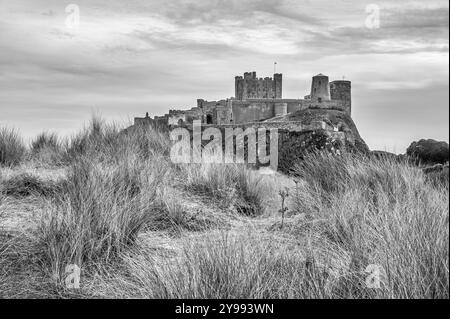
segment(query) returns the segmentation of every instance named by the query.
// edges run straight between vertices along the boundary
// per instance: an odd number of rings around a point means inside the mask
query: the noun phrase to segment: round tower
[[[322,74],[318,74],[312,78],[311,92],[310,97],[311,95],[311,100],[316,101],[329,100],[331,99],[330,94],[329,80],[328,76]]]
[[[342,105],[344,106],[347,113],[351,115],[351,82],[347,80],[335,80],[337,81],[333,81],[330,83],[330,87],[331,99],[334,100],[341,101]]]

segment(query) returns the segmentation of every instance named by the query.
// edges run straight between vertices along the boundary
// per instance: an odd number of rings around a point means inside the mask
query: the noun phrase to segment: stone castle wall
[[[200,120],[206,124],[238,124],[242,123],[264,121],[275,117],[302,110],[309,109],[328,109],[344,111],[349,114],[351,110],[351,102],[339,100],[317,101],[301,99],[249,99],[244,101],[234,100],[229,100],[228,102],[216,105],[214,102],[209,102],[202,108],[194,108],[190,110],[171,110],[167,117],[168,125],[190,124],[195,120]],[[135,121],[142,121],[146,118],[136,118]]]
[[[293,112],[310,108],[313,109],[329,109],[340,110],[345,112],[349,111],[347,105],[341,101],[337,100],[320,101],[322,102],[302,99],[250,99],[243,101],[232,100],[232,105],[233,123],[237,124],[241,123],[266,120],[281,115],[284,115],[276,110],[285,109],[287,113],[293,113]]]
[[[220,129],[231,128],[240,128],[244,130],[248,128],[253,128],[256,130],[259,128],[284,130],[294,132],[304,132],[318,130],[338,131],[328,123],[324,121],[318,121],[306,124],[302,121],[290,121],[288,122],[252,122],[236,124],[225,124],[219,125],[215,124],[211,125],[202,124],[202,130],[215,127]],[[190,130],[192,130],[192,126],[186,127]]]
[[[235,97],[230,99],[215,101],[197,100],[197,106],[189,110],[171,110],[164,117],[154,117],[161,121],[165,121],[170,126],[191,124],[195,120],[199,120],[206,124],[236,124],[263,121],[290,113],[307,109],[322,109],[339,110],[351,115],[351,82],[342,80],[329,83],[328,77],[322,74],[313,77],[311,92],[305,99],[282,99],[282,74],[274,74],[274,78],[256,78],[256,72],[247,72],[242,76],[235,77]],[[144,122],[149,120],[137,117],[134,122]]]

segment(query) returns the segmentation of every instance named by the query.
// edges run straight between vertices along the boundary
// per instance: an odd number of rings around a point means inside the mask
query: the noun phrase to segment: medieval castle
[[[171,126],[180,126],[192,124],[195,119],[206,125],[227,125],[263,122],[301,110],[312,109],[327,109],[341,111],[351,116],[351,82],[344,80],[329,82],[328,76],[321,74],[312,77],[311,92],[302,99],[286,99],[282,97],[282,74],[274,74],[275,77],[257,78],[256,72],[248,72],[241,76],[235,76],[235,97],[218,101],[206,101],[202,99],[197,99],[197,106],[187,110],[170,110],[168,114],[151,118],[147,115],[142,118],[135,118],[135,124],[148,124],[153,122]]]

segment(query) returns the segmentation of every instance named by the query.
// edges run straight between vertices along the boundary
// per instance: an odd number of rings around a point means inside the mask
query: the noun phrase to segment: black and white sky
[[[320,73],[327,74],[331,80],[345,78],[352,81],[353,99],[353,117],[362,136],[372,149],[403,152],[410,142],[423,137],[449,141],[449,1],[369,0],[123,0],[0,0],[0,125],[18,128],[27,139],[42,131],[53,131],[66,135],[74,133],[96,112],[108,120],[127,121],[148,111],[152,115],[160,115],[172,108],[182,109],[195,106],[197,97],[212,100],[234,96],[234,76],[247,71],[256,71],[259,76],[272,76],[274,60],[277,64],[277,71],[283,74],[283,97],[298,98],[309,93],[311,76]],[[379,28],[367,26],[369,3],[380,9]],[[65,12],[71,2],[80,9],[79,26],[69,23],[74,14]]]

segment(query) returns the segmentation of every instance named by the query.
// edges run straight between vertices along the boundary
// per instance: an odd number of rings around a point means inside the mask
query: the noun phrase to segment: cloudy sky
[[[331,80],[345,78],[352,81],[353,99],[353,117],[363,137],[372,149],[403,152],[410,142],[423,137],[449,141],[449,10],[448,1],[306,0],[113,0],[27,0],[0,0],[0,125],[18,128],[27,139],[42,131],[55,131],[66,135],[75,132],[95,113],[113,121],[127,121],[148,111],[152,115],[163,114],[171,108],[188,108],[195,106],[197,97],[212,100],[234,96],[234,76],[247,71],[257,71],[258,76],[272,76],[274,60],[278,62],[278,72],[283,73],[284,98],[298,98],[308,93],[311,77],[319,72],[329,75]],[[79,7],[80,19],[77,25],[74,13],[66,7],[72,3]],[[377,7],[380,13],[379,28],[373,18]]]

